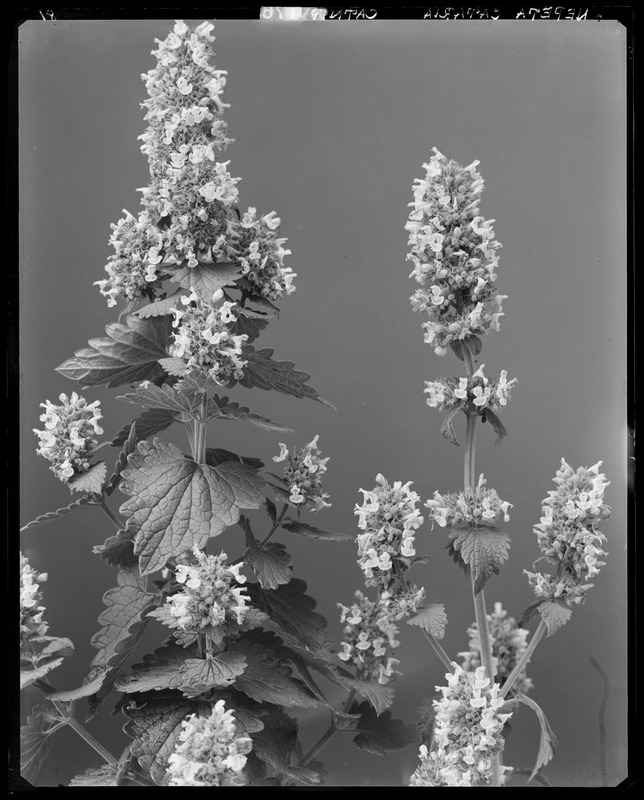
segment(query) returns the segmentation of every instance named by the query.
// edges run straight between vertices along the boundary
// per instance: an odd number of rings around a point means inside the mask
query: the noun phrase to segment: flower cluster
[[[247,784],[243,771],[247,761],[247,753],[252,749],[252,742],[249,737],[238,732],[236,721],[232,710],[225,708],[224,700],[219,700],[213,707],[209,716],[190,715],[182,721],[182,728],[174,752],[169,756],[167,772],[169,786],[237,786]]]
[[[39,417],[45,426],[45,430],[32,429],[40,440],[37,453],[52,462],[51,470],[62,482],[67,482],[72,478],[86,471],[89,467],[89,462],[98,443],[94,436],[104,433],[98,422],[102,415],[99,408],[100,400],[90,404],[74,391],[69,399],[66,394],[61,393],[59,397],[61,404],[57,406],[49,401],[40,404],[46,411]]]
[[[441,494],[436,490],[433,498],[426,501],[425,505],[429,510],[428,519],[442,527],[452,527],[465,525],[476,526],[492,525],[498,516],[503,512],[505,522],[509,521],[508,508],[512,507],[511,503],[501,500],[495,489],[487,489],[485,477],[481,474],[476,488],[472,491]]]
[[[426,381],[425,393],[429,395],[427,399],[428,405],[439,410],[460,406],[469,410],[483,412],[486,408],[496,413],[501,407],[506,405],[511,396],[511,390],[517,379],[507,380],[507,372],[502,370],[497,380],[490,380],[483,374],[483,363],[471,377],[450,377],[432,381]]]
[[[185,647],[201,635],[205,636],[213,646],[220,646],[225,636],[253,626],[250,614],[249,598],[240,585],[246,583],[246,577],[239,573],[242,564],[226,565],[227,556],[223,552],[218,556],[207,555],[196,548],[193,551],[196,561],[194,565],[179,564],[176,568],[176,580],[185,587],[168,598],[163,606],[150,612],[149,616],[158,618],[162,623],[175,630],[175,635]]]
[[[604,474],[599,472],[600,462],[589,468],[581,467],[575,470],[563,459],[554,479],[557,488],[549,492],[542,504],[542,516],[540,522],[534,529],[542,553],[546,560],[558,566],[557,576],[553,576],[525,571],[532,587],[538,597],[564,600],[569,605],[584,603],[586,591],[594,584],[586,582],[598,574],[607,554],[603,548],[606,538],[596,527],[610,516],[610,508],[603,503],[605,489],[609,484]]]
[[[110,242],[115,251],[106,264],[107,279],[97,282],[109,305],[115,305],[119,296],[135,301],[154,297],[155,283],[166,278],[168,269],[180,264],[192,269],[201,263],[232,262],[239,266],[248,292],[272,300],[293,292],[293,273],[283,265],[283,257],[291,252],[281,246],[286,240],[278,237],[279,218],[272,212],[257,219],[253,208],[242,214],[238,207],[238,179],[228,171],[229,161],[216,160],[230,142],[222,112],[230,106],[222,100],[227,73],[210,65],[213,24],[203,23],[192,30],[182,21],[177,21],[172,31],[153,53],[159,63],[143,76],[149,98],[144,103],[148,127],[140,137],[143,143],[141,149],[148,158],[151,184],[142,189],[142,209],[137,219],[128,213],[114,228]]]
[[[41,604],[42,596],[39,584],[45,582],[48,577],[46,573],[39,573],[31,567],[26,557],[20,552],[20,628],[21,646],[27,644],[33,637],[44,636],[48,629],[48,623],[42,620],[46,609]]]
[[[284,480],[288,487],[290,502],[301,508],[312,506],[311,511],[318,511],[331,505],[328,501],[330,495],[322,492],[322,476],[327,470],[326,464],[330,458],[320,458],[317,443],[319,437],[317,434],[313,440],[303,448],[294,447],[291,453],[284,443],[280,443],[280,454],[273,457],[273,461],[278,462],[286,461],[284,472]]]
[[[528,629],[518,627],[515,619],[507,616],[507,611],[503,609],[502,603],[496,602],[492,613],[487,615],[492,651],[493,662],[496,673],[496,680],[501,688],[527,648]],[[468,629],[470,650],[457,654],[463,659],[462,668],[466,671],[473,671],[482,665],[480,638],[477,624],[475,621]],[[533,686],[532,680],[527,677],[525,667],[520,673],[510,691],[510,696],[518,694],[526,694]]]
[[[193,289],[189,295],[180,297],[185,309],[177,308],[173,309],[173,340],[169,347],[168,352],[172,357],[185,362],[188,373],[193,372],[208,374],[216,383],[224,385],[235,379],[242,377],[244,367],[247,362],[242,358],[242,345],[248,338],[247,334],[235,335],[230,331],[237,318],[236,305],[230,302],[217,303],[224,295],[220,290],[214,294],[211,303],[203,303]]]
[[[421,746],[421,764],[412,777],[411,785],[448,786],[464,786],[487,785],[491,774],[491,757],[503,749],[502,730],[511,713],[500,713],[505,701],[498,697],[499,684],[491,684],[482,666],[472,671],[465,671],[455,664],[454,673],[446,673],[447,687],[435,687],[443,695],[441,699],[433,701],[435,713],[434,736],[435,749],[430,752],[425,745]]]
[[[391,487],[382,474],[377,474],[376,479],[377,486],[371,491],[360,489],[364,496],[364,504],[355,506],[355,514],[359,517],[358,526],[365,532],[357,536],[358,550],[358,562],[365,576],[365,585],[387,588],[392,580],[394,568],[394,562],[402,557],[411,559],[416,553],[414,544],[415,532],[424,521],[415,505],[420,499],[419,495],[410,489],[411,482],[403,484],[397,481]]]
[[[374,678],[381,684],[385,684],[392,680],[396,671],[394,666],[400,662],[393,655],[399,644],[396,638],[399,631],[395,623],[400,617],[400,612],[395,603],[390,602],[391,598],[385,591],[378,602],[372,602],[358,590],[354,595],[357,601],[350,608],[338,603],[341,613],[341,622],[346,624],[343,630],[345,639],[341,644],[343,651],[337,655],[340,659],[353,665],[358,671],[360,678],[367,680]]]
[[[407,258],[415,264],[411,276],[421,285],[410,299],[414,310],[427,312],[430,320],[424,324],[426,342],[432,345],[438,355],[445,355],[449,344],[499,329],[499,320],[502,315],[502,302],[506,296],[496,294],[494,284],[498,259],[495,251],[502,246],[496,239],[492,226],[493,220],[486,220],[480,215],[478,206],[485,182],[476,170],[477,160],[465,168],[433,148],[435,154],[425,166],[425,179],[416,179],[411,213],[405,227],[409,234],[410,253]]]

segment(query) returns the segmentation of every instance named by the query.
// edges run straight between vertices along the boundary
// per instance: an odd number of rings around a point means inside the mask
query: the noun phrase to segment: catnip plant
[[[75,498],[69,505],[37,518],[23,527],[25,537],[33,527],[86,507],[100,509],[112,531],[92,552],[115,569],[114,587],[106,593],[92,644],[97,650],[81,687],[60,691],[52,682],[54,669],[74,653],[71,640],[48,635],[44,580],[21,554],[20,615],[21,688],[35,687],[44,700],[31,709],[21,730],[21,775],[34,783],[55,731],[69,725],[96,751],[98,764],[73,778],[72,786],[166,785],[170,786],[317,785],[326,773],[317,756],[334,732],[350,732],[357,746],[377,753],[419,742],[415,727],[392,720],[387,709],[393,696],[376,665],[381,649],[366,654],[362,639],[335,647],[285,544],[274,540],[279,532],[333,543],[353,537],[312,524],[332,501],[323,486],[327,465],[315,434],[306,445],[281,443],[269,471],[260,459],[241,456],[216,446],[216,428],[220,421],[236,421],[281,434],[293,431],[237,403],[226,393],[236,386],[274,391],[331,405],[309,383],[310,376],[256,343],[278,311],[277,303],[295,292],[295,273],[285,263],[288,251],[278,215],[240,207],[237,183],[222,155],[231,141],[224,116],[226,72],[212,67],[213,25],[205,22],[192,29],[180,20],[153,52],[158,65],[142,76],[148,93],[141,151],[147,156],[150,179],[137,214],[126,212],[113,227],[105,277],[95,282],[108,307],[119,308],[119,318],[56,369],[61,375],[78,382],[83,389],[129,387],[119,398],[142,410],[109,441],[101,441],[105,424],[99,402],[74,392],[43,404],[37,450]],[[109,704],[125,717],[123,751],[111,754],[76,717],[76,705],[86,701],[88,721]],[[327,708],[331,725],[311,747],[300,742],[297,714]],[[137,652],[145,629],[155,627],[166,638],[153,653]],[[334,708],[319,686],[326,681],[347,694],[341,708]],[[179,425],[186,434],[190,452],[158,434]],[[230,527],[238,531],[236,543],[217,548],[217,537]],[[418,601],[391,597],[394,618]],[[99,456],[110,446],[119,450],[112,471]]]

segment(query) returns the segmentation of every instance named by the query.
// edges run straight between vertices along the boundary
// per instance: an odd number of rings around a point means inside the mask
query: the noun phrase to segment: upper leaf
[[[297,722],[289,716],[280,708],[271,707],[267,716],[263,718],[264,729],[253,736],[253,750],[259,758],[272,766],[274,770],[280,774],[306,785],[313,785],[320,782],[319,774],[313,770],[298,766],[299,759],[296,752],[297,736]]]
[[[29,658],[22,656],[20,668],[20,686],[21,690],[41,679],[63,662],[65,657],[71,655],[74,649],[73,643],[67,638],[61,638],[44,635],[32,637],[30,641],[31,652]]]
[[[20,532],[24,531],[67,514],[76,509],[90,502],[91,497],[83,497],[74,501],[67,506],[52,512],[48,512],[36,518],[20,528]]]
[[[177,304],[183,292],[179,291],[168,297],[155,301],[140,308],[135,312],[139,317],[144,318],[162,316],[170,314]]]
[[[272,357],[274,352],[272,348],[257,350],[251,345],[245,345],[242,349],[244,358],[247,362],[243,370],[243,376],[238,382],[246,388],[258,388],[266,390],[273,389],[298,398],[304,398],[316,400],[333,407],[330,403],[322,398],[317,390],[310,386],[306,385],[311,376],[304,371],[295,369],[293,361],[275,361]],[[234,385],[236,380],[230,384]]]
[[[461,558],[468,571],[472,571],[475,581],[474,589],[477,594],[481,591],[492,574],[498,574],[502,566],[507,559],[510,545],[510,540],[507,535],[491,528],[480,527],[453,531],[449,534],[452,541],[448,546]]]
[[[142,441],[129,459],[130,466],[122,474],[121,491],[132,496],[121,507],[120,512],[128,517],[128,529],[136,531],[134,554],[139,555],[141,575],[162,568],[168,559],[194,547],[203,549],[209,537],[217,536],[227,527],[238,522],[241,509],[259,508],[264,500],[259,490],[265,485],[263,479],[249,466],[229,460],[215,468],[184,457],[180,450],[171,444],[156,439],[151,443]]]
[[[307,586],[305,582],[298,578],[292,578],[290,582],[275,589],[262,589],[256,584],[249,584],[247,588],[252,604],[266,613],[285,631],[293,635],[301,642],[305,642],[316,639],[321,629],[325,627],[327,623],[324,617],[313,610],[316,605],[316,601],[305,593]]]
[[[287,517],[281,524],[281,527],[289,532],[299,534],[313,538],[331,541],[354,541],[354,537],[344,533],[321,529],[307,523]]]
[[[507,430],[497,415],[489,409],[485,409],[483,413],[483,419],[491,424],[497,435],[495,442],[495,448],[498,447],[507,436]]]
[[[350,690],[354,689],[372,705],[375,710],[376,715],[380,715],[394,702],[395,692],[392,686],[380,684],[376,682],[372,682],[360,680],[349,675],[346,671],[338,672],[341,685]]]
[[[249,344],[253,341],[258,338],[262,330],[268,326],[270,320],[266,316],[255,313],[244,307],[240,312],[235,322],[231,327],[231,332],[235,335],[245,335],[248,337],[247,341]]]
[[[127,438],[123,444],[123,448],[119,454],[113,473],[104,489],[105,494],[109,495],[114,491],[120,480],[120,476],[127,463],[128,456],[133,452],[136,445],[136,423],[132,421]]]
[[[445,633],[445,629],[447,624],[447,618],[443,604],[430,604],[427,606],[422,607],[418,613],[408,619],[407,623],[411,625],[417,625],[424,629],[437,639],[442,639]]]
[[[183,413],[196,418],[199,404],[199,399],[186,394],[176,392],[172,387],[166,384],[159,386],[150,384],[136,388],[136,392],[123,395],[116,398],[151,409],[166,409],[176,413]]]
[[[131,432],[131,426],[135,424],[135,444],[166,429],[174,422],[176,418],[174,413],[166,409],[147,409],[140,414],[132,423],[127,423],[119,432],[111,442],[112,446],[119,447],[123,446],[129,439]]]
[[[539,612],[548,629],[548,637],[553,634],[569,620],[572,614],[572,609],[564,603],[559,601],[549,601],[547,600],[539,605]]]
[[[94,386],[106,383],[108,387],[115,387],[123,384],[155,379],[163,376],[164,372],[157,360],[168,356],[167,349],[171,327],[171,319],[167,316],[145,319],[135,316],[128,316],[125,325],[117,322],[109,324],[105,329],[109,337],[92,339],[88,342],[89,347],[76,351],[73,357],[62,363],[56,370],[64,376],[78,381],[84,386]]]
[[[138,562],[138,558],[134,554],[134,536],[131,531],[123,530],[118,530],[114,536],[108,537],[102,545],[97,545],[92,548],[92,552],[99,555],[106,560],[109,565],[122,567],[128,569],[133,566]]]
[[[405,725],[402,721],[393,719],[389,710],[378,716],[369,703],[354,703],[349,712],[353,714],[362,713],[356,727],[361,731],[353,740],[358,747],[378,755],[385,755],[387,751],[400,750],[419,742],[419,733],[414,725]]]
[[[251,413],[247,407],[241,406],[237,403],[229,401],[228,397],[224,397],[220,398],[217,394],[208,400],[208,419],[227,419],[236,420],[249,423],[268,431],[285,432],[292,432],[292,429],[272,421],[264,417]]]
[[[82,491],[92,493],[100,494],[107,474],[107,467],[104,461],[93,465],[86,471],[67,483],[71,491]]]
[[[454,430],[452,422],[459,410],[461,410],[461,406],[457,405],[449,409],[449,410],[440,427],[440,432],[443,437],[452,444],[456,446],[460,446]]]
[[[242,266],[232,263],[200,263],[195,267],[181,267],[171,276],[171,281],[177,283],[184,289],[193,289],[203,303],[210,303],[214,293],[228,285],[232,284],[241,274]]]
[[[286,552],[284,544],[270,542],[260,547],[248,526],[245,526],[247,551],[244,556],[244,563],[249,565],[259,580],[262,589],[277,589],[279,585],[286,584],[292,579],[292,557]]]
[[[540,726],[541,731],[538,755],[535,765],[529,780],[532,780],[540,769],[544,767],[553,757],[558,744],[557,739],[543,711],[535,701],[523,694],[519,694],[516,696],[519,701],[532,709],[537,716]]]

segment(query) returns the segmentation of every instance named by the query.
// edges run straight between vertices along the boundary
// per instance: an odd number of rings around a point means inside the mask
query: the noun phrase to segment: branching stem
[[[541,620],[529,644],[505,682],[499,693],[499,697],[503,698],[506,696],[516,681],[518,677],[531,658],[534,651],[547,629],[545,622]]]
[[[104,512],[115,526],[119,530],[123,530],[124,526],[113,513],[109,508],[105,501],[103,497],[98,505]]]

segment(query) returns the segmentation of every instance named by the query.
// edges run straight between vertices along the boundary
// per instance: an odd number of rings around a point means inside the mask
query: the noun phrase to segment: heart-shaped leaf
[[[422,628],[432,635],[435,639],[443,639],[447,623],[447,618],[443,604],[432,604],[422,607],[419,612],[407,620],[407,624],[416,625]]]

